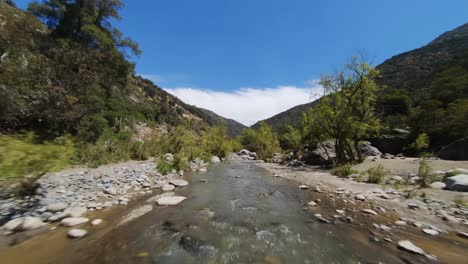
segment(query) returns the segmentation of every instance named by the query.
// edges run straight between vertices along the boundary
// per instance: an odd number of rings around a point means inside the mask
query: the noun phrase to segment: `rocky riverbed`
[[[256,165],[267,169],[276,177],[283,177],[289,180],[297,182],[298,189],[314,193],[318,198],[308,203],[306,208],[315,212],[316,219],[323,223],[333,223],[337,219],[368,226],[372,241],[384,241],[390,243],[395,243],[395,247],[403,251],[425,256],[428,261],[437,259],[446,263],[463,263],[463,257],[468,257],[468,252],[462,248],[468,248],[468,208],[463,205],[455,203],[454,199],[466,199],[468,194],[437,189],[427,189],[417,190],[414,196],[408,197],[404,188],[397,190],[391,185],[380,185],[357,182],[353,179],[344,179],[331,175],[329,171],[311,166],[304,166],[294,167],[270,163],[260,163]],[[448,165],[441,161],[436,161],[445,169],[459,165],[452,162]],[[400,170],[406,166],[409,161],[403,161],[399,166],[395,164],[395,169]],[[375,161],[368,161],[360,167],[370,167]],[[404,173],[413,173],[414,166],[410,166]]]

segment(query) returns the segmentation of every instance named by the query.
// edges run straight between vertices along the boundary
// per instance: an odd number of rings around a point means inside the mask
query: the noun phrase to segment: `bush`
[[[428,187],[429,185],[430,184],[435,181],[437,177],[436,176],[432,171],[426,160],[422,160],[420,163],[419,170],[418,168],[418,173],[420,180],[420,186],[423,187]]]
[[[52,141],[41,141],[31,132],[29,133],[13,136],[0,135],[0,177],[7,178],[22,177],[20,176],[30,175],[34,178],[51,171],[57,171],[71,164],[71,160],[75,152],[74,144],[69,136],[59,137]]]
[[[370,168],[367,170],[368,178],[367,182],[369,183],[373,183],[380,184],[385,182],[386,176],[386,172],[383,166],[382,165],[378,165],[378,166]]]
[[[280,150],[279,141],[277,135],[273,132],[271,127],[267,124],[261,121],[259,128],[255,130],[250,128],[246,128],[240,136],[240,142],[244,148],[257,153],[259,159],[266,159],[271,158],[274,154]]]
[[[358,173],[357,171],[352,169],[352,165],[348,163],[343,165],[335,167],[332,171],[332,175],[333,174],[341,178],[345,178],[350,175],[353,174]]]

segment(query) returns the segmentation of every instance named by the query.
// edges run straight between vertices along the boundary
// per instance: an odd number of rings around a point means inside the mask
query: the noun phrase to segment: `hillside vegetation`
[[[41,172],[62,167],[71,163],[83,163],[95,165],[129,159],[141,159],[156,155],[161,151],[159,138],[172,131],[184,128],[197,138],[210,131],[212,126],[224,126],[224,118],[184,103],[147,80],[135,75],[133,59],[142,54],[137,44],[112,25],[111,20],[120,19],[119,10],[122,4],[119,0],[87,1],[75,1],[56,0],[30,3],[28,13],[0,0],[0,124],[1,150],[9,154],[31,148],[31,153],[25,156],[13,155],[28,160],[24,170],[37,171],[32,168],[36,162],[44,162],[41,152],[53,148],[57,138],[67,138],[72,144],[72,160],[55,165],[46,164]],[[0,169],[2,177],[19,176],[17,172],[13,173],[5,163]],[[241,132],[238,128],[231,125],[219,135],[225,137],[227,133],[234,136]]]

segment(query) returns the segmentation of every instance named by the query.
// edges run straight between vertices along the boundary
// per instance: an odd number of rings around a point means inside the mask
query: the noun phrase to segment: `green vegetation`
[[[70,138],[66,136],[57,138],[52,141],[41,141],[31,132],[26,134],[20,134],[13,136],[0,135],[0,178],[13,178],[26,175],[30,175],[34,178],[39,176],[47,172],[59,170],[70,164],[71,160],[75,153],[75,149]]]
[[[260,123],[259,128],[255,129],[248,128],[244,130],[242,134],[239,136],[239,140],[243,147],[249,150],[257,153],[259,159],[267,159],[272,157],[276,152],[280,151],[280,147],[278,137],[272,130],[270,126],[265,123]]]
[[[367,182],[370,183],[380,184],[385,183],[387,173],[382,165],[378,165],[378,166],[370,168],[366,171],[368,175],[368,179]]]
[[[359,172],[353,169],[352,168],[352,164],[348,163],[343,165],[335,167],[332,171],[332,175],[333,174],[341,178],[345,178],[352,174],[355,174]]]
[[[325,89],[326,95],[320,99],[315,107],[309,109],[303,116],[303,126],[305,131],[306,137],[315,142],[323,143],[325,140],[332,139],[334,143],[336,155],[336,163],[341,164],[351,161],[359,160],[363,159],[359,145],[361,141],[377,132],[379,128],[379,121],[374,112],[376,97],[377,86],[373,79],[379,73],[368,64],[356,57],[354,57],[350,64],[346,64],[343,70],[336,74],[322,77],[320,83]]]
[[[437,179],[437,176],[433,173],[431,168],[426,160],[421,160],[420,163],[418,171],[418,175],[420,179],[420,181],[419,183],[422,188],[427,187],[433,182]]]
[[[468,207],[468,200],[464,199],[461,197],[459,198],[457,198],[453,200],[454,203],[460,206],[467,207]]]

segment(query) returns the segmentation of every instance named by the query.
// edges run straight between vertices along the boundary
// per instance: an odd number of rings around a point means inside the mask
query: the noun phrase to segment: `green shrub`
[[[437,179],[437,176],[433,173],[431,168],[426,160],[422,160],[420,163],[420,165],[418,171],[418,175],[420,179],[420,183],[419,181],[421,187],[427,187],[433,182]]]
[[[370,168],[366,171],[368,175],[368,183],[372,183],[381,184],[385,182],[386,176],[386,172],[383,166],[382,165],[378,165],[378,166]]]
[[[348,163],[343,165],[335,167],[332,171],[332,175],[333,174],[341,178],[345,178],[350,175],[353,174],[358,173],[358,171],[352,169],[352,165]]]
[[[69,136],[59,137],[52,141],[40,141],[32,132],[13,136],[0,135],[0,178],[11,178],[29,175],[36,177],[47,172],[59,170],[71,164],[71,160],[75,152],[74,144]]]

